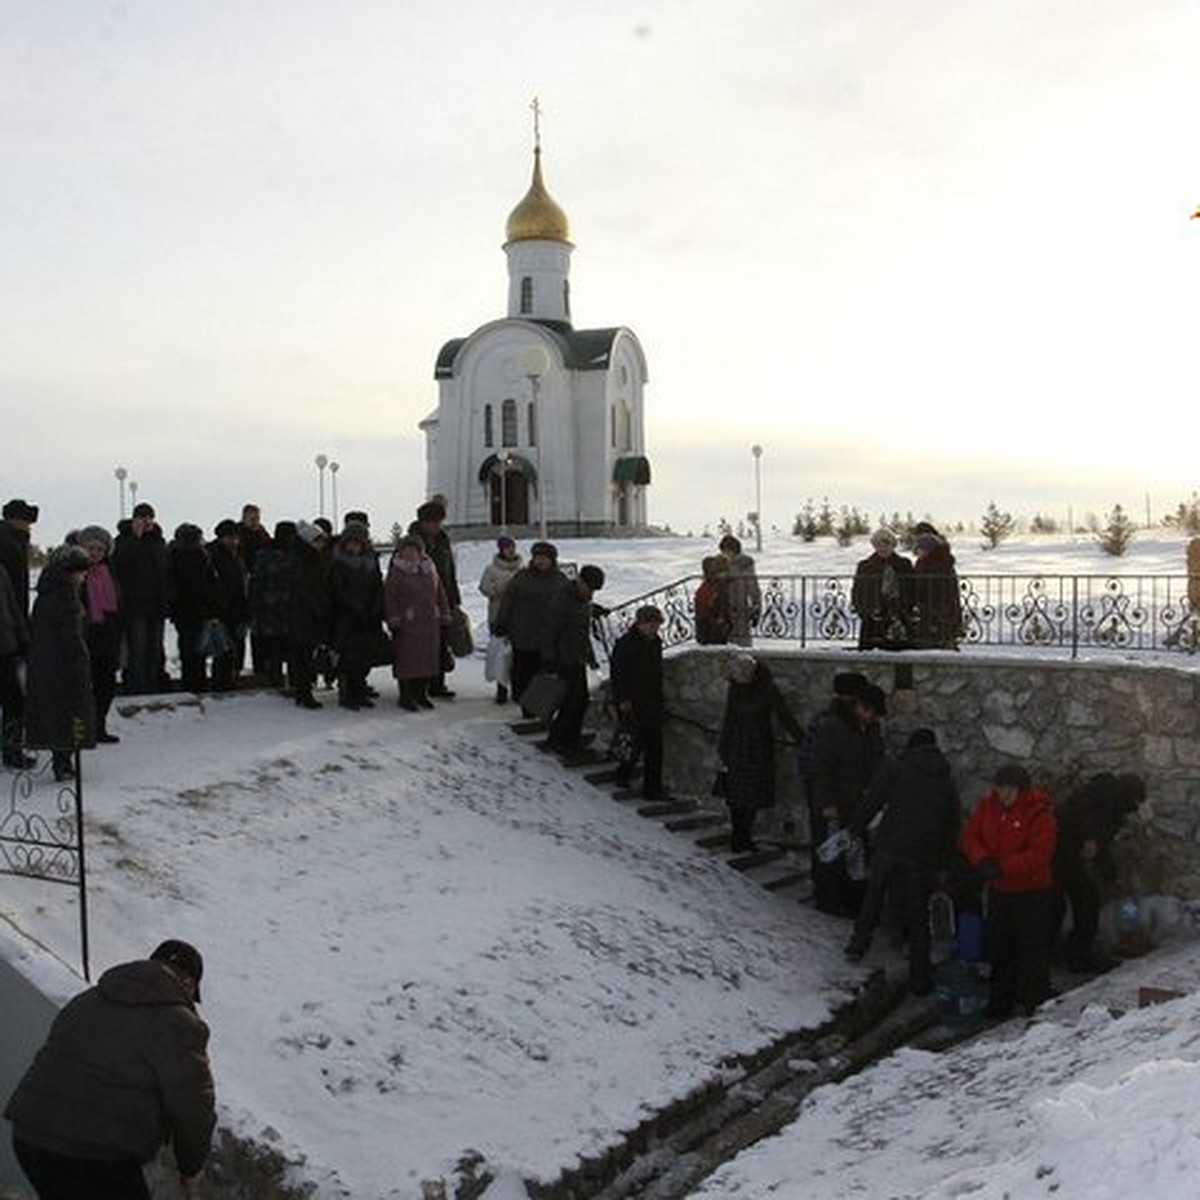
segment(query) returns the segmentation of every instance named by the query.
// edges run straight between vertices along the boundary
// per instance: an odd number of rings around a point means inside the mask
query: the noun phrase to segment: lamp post
[[[545,434],[539,408],[540,382],[550,364],[549,355],[542,345],[532,345],[523,349],[520,355],[520,370],[530,381],[536,438],[539,518],[539,536],[542,541],[548,540],[545,492],[546,482],[544,476],[542,447]]]
[[[130,480],[128,485],[130,496],[131,510],[136,507],[137,503],[138,483],[134,480]]]
[[[318,454],[315,459],[315,464],[318,470],[319,480],[319,515],[324,517],[325,510],[324,474],[328,461],[327,455],[322,454]]]
[[[757,443],[750,448],[754,459],[756,504],[755,519],[756,543],[756,553],[762,554],[762,498],[761,475],[761,460],[763,452],[763,447]]]
[[[509,451],[506,449],[501,451],[498,459],[500,466],[500,515],[501,533],[506,536],[508,532],[507,523],[507,481],[510,456]]]
[[[336,461],[331,461],[329,466],[331,485],[332,521],[336,531],[338,523],[338,506],[337,483],[337,474],[340,468],[340,464]]]
[[[124,519],[126,514],[126,497],[125,482],[129,473],[126,468],[122,466],[115,467],[114,474],[119,486],[119,519]]]

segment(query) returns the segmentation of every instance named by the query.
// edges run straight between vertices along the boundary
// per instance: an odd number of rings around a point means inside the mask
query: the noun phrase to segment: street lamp
[[[137,502],[138,483],[134,480],[130,480],[128,485],[130,494],[131,509],[136,508]]]
[[[324,517],[325,513],[324,472],[329,460],[325,454],[318,454],[315,459],[315,464],[318,470],[319,478],[319,515]]]
[[[125,484],[128,474],[128,470],[121,465],[115,468],[114,474],[119,486],[119,518],[124,519],[126,512],[126,497]]]
[[[329,463],[329,468],[331,479],[332,518],[335,529],[338,523],[337,474],[340,468],[340,464],[335,461]]]
[[[507,536],[507,481],[510,458],[510,452],[506,449],[501,451],[498,457],[500,468],[500,515],[501,533]]]
[[[755,517],[756,543],[756,553],[762,554],[762,498],[761,475],[761,460],[763,452],[763,446],[756,444],[750,448],[754,459],[755,475],[756,508]]]
[[[522,350],[519,361],[521,371],[530,381],[536,438],[539,515],[539,538],[545,542],[548,537],[545,492],[547,483],[544,477],[542,447],[545,437],[545,433],[539,407],[540,383],[550,364],[549,354],[542,345],[530,345]]]

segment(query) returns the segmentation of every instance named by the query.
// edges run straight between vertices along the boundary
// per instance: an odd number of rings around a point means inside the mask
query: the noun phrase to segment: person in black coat
[[[932,988],[928,902],[936,882],[944,882],[957,844],[960,824],[959,798],[946,757],[939,751],[933,730],[922,728],[912,732],[900,757],[887,759],[872,780],[847,828],[861,839],[877,814],[883,814],[872,840],[872,854],[866,889],[845,956],[857,962],[866,952],[887,900],[907,934],[909,953],[909,989],[916,995],[926,995]]]
[[[158,526],[153,506],[141,501],[134,508],[132,518],[121,524],[114,544],[111,565],[121,591],[125,649],[124,687],[127,694],[144,694],[159,691],[165,681],[163,639],[168,599],[166,543]]]
[[[176,528],[173,540],[168,549],[168,613],[176,632],[181,671],[181,686],[187,691],[201,693],[207,689],[207,651],[201,640],[208,624],[220,621],[221,605],[218,579],[204,542],[202,530],[194,524],[184,523]]]
[[[28,660],[28,688],[26,718],[26,745],[52,750],[54,775],[57,780],[72,779],[74,751],[96,746],[96,716],[92,689],[90,660],[84,634],[85,617],[79,590],[91,563],[88,553],[78,546],[65,546],[56,549],[38,580]]]
[[[297,533],[292,552],[296,558],[295,587],[288,654],[288,671],[297,706],[312,710],[322,707],[312,694],[317,675],[315,657],[318,645],[328,642],[331,611],[327,562],[322,550],[327,536],[320,526],[302,521],[297,524]]]
[[[354,710],[374,707],[368,691],[367,677],[379,654],[381,662],[391,660],[391,643],[384,629],[383,580],[367,527],[356,521],[345,527],[334,551],[328,577],[332,608],[332,645],[338,656],[339,705]]]
[[[30,530],[40,514],[38,508],[20,499],[12,499],[5,503],[0,521],[0,571],[4,576],[3,610],[0,614],[0,724],[4,765],[18,769],[28,769],[37,761],[22,750],[24,732],[25,691],[22,679],[22,669],[30,639],[29,614],[30,579],[29,558]]]
[[[550,723],[545,749],[570,754],[578,752],[582,745],[581,731],[589,700],[587,669],[598,666],[591,642],[594,593],[603,587],[605,577],[600,567],[588,564],[581,568],[577,579],[555,594],[545,631],[541,658],[546,669],[555,671],[568,684],[565,696]]]
[[[216,579],[219,602],[219,618],[231,648],[225,653],[214,656],[212,667],[212,686],[214,691],[227,691],[233,688],[244,657],[244,645],[249,619],[249,606],[246,568],[241,556],[238,526],[232,519],[224,519],[215,526],[213,539],[207,548]]]
[[[662,799],[663,741],[664,704],[663,695],[662,642],[659,633],[664,616],[658,607],[647,605],[637,609],[634,625],[615,642],[610,661],[610,692],[621,722],[629,723],[636,737],[636,752],[632,758],[618,766],[615,780],[619,786],[628,787],[639,755],[643,761],[643,798]]]
[[[215,1122],[214,1086],[207,1054],[209,1029],[196,1013],[204,962],[199,952],[188,943],[171,938],[158,946],[148,959],[122,964],[105,971],[97,985],[75,996],[55,1017],[49,1033],[9,1100],[3,1114],[12,1123],[14,1155],[41,1198],[150,1200],[141,1165],[155,1158],[164,1142],[171,1142],[183,1196],[198,1197]]]
[[[1061,930],[1069,900],[1072,928],[1062,944],[1062,956],[1070,969],[1086,973],[1104,969],[1110,964],[1097,955],[1094,945],[1102,900],[1102,888],[1116,881],[1117,871],[1110,847],[1127,817],[1146,800],[1146,786],[1141,777],[1133,774],[1115,775],[1107,772],[1094,775],[1057,807],[1058,835],[1053,862],[1055,893],[1055,933]]]
[[[915,561],[912,580],[913,616],[911,629],[913,645],[919,647],[956,649],[963,630],[961,597],[954,556],[946,539],[927,521],[913,527]]]
[[[747,654],[737,654],[730,660],[727,670],[729,680],[718,748],[725,780],[724,789],[731,820],[731,849],[736,852],[751,852],[756,849],[752,835],[757,810],[775,805],[775,721],[782,725],[794,744],[798,744],[804,735],[766,666]]]
[[[543,668],[544,637],[558,594],[572,585],[557,565],[557,549],[551,542],[537,541],[530,547],[528,566],[517,571],[501,596],[493,631],[498,636],[507,637],[512,645],[511,692],[518,702],[531,681]],[[524,716],[533,717],[532,711],[523,708]]]
[[[85,614],[85,638],[89,654],[97,726],[96,739],[99,743],[111,744],[119,741],[119,737],[109,731],[107,721],[116,690],[121,644],[120,602],[119,591],[108,561],[112,546],[112,536],[102,526],[87,526],[68,537],[68,541],[83,548],[89,555],[90,565],[81,587],[81,599]]]
[[[886,700],[880,687],[866,682],[851,696],[835,696],[826,719],[817,727],[811,748],[807,781],[811,841],[814,849],[813,870],[814,901],[819,911],[842,916],[856,917],[860,909],[865,889],[863,880],[850,879],[844,857],[825,864],[815,852],[832,833],[847,827],[861,801],[866,788],[883,759],[883,744],[878,722],[886,713]]]
[[[896,537],[889,529],[881,528],[870,537],[874,553],[857,564],[851,592],[851,605],[860,618],[859,649],[902,649],[910,644],[913,597],[913,565],[910,560],[896,553]]]

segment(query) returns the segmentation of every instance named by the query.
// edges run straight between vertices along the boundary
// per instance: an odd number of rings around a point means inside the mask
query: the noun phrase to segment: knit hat
[[[214,536],[219,539],[230,536],[238,537],[238,524],[229,517],[218,522],[214,529]]]
[[[154,520],[156,517],[156,512],[153,506],[149,503],[144,501],[136,504],[132,511],[132,517]]]
[[[410,534],[401,538],[397,544],[397,550],[401,551],[407,548],[414,548],[424,555],[425,551],[425,544],[422,538],[414,534]]]
[[[1023,791],[1029,789],[1031,785],[1031,780],[1027,771],[1021,767],[1014,764],[1005,764],[995,771],[992,782],[997,787],[1013,786]]]
[[[314,545],[317,541],[325,536],[325,531],[316,524],[301,520],[297,522],[297,533],[300,539],[310,545]]]
[[[445,520],[446,514],[445,506],[439,501],[431,499],[418,507],[416,514],[418,521],[429,522]]]
[[[604,586],[605,578],[603,570],[597,566],[589,564],[582,567],[579,572],[579,579],[589,587],[593,592],[601,590]]]
[[[497,549],[502,552],[509,550],[513,550],[517,547],[513,538],[506,536],[500,536],[497,540]]]
[[[636,610],[635,617],[635,624],[650,623],[662,624],[664,620],[663,612],[657,606],[651,605],[643,605]]]
[[[174,540],[178,543],[188,545],[197,544],[203,542],[203,533],[200,527],[191,523],[185,522],[177,526],[174,532]]]
[[[110,554],[112,547],[112,538],[109,532],[101,526],[95,525],[90,525],[79,530],[74,536],[75,543],[85,549],[93,545],[102,547],[105,554]]]
[[[195,985],[194,998],[196,1002],[200,1002],[200,984],[204,969],[202,956],[198,950],[189,943],[176,939],[168,939],[160,944],[150,955],[151,960],[165,963],[191,979]]]
[[[918,728],[911,733],[908,738],[906,744],[906,748],[914,748],[924,746],[936,746],[937,742],[936,735],[934,731],[928,728]]]
[[[858,672],[842,672],[834,675],[833,686],[833,692],[835,696],[854,698],[858,697],[869,682],[865,675]]]
[[[540,557],[539,556],[548,558],[553,561],[557,562],[558,552],[556,546],[548,541],[538,541],[533,544],[530,549],[530,558]]]

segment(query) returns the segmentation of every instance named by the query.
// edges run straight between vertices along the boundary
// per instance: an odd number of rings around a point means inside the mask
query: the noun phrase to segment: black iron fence
[[[955,580],[962,609],[960,647],[1015,647],[1060,652],[1073,659],[1090,650],[1194,654],[1200,646],[1200,610],[1188,601],[1188,576],[1040,575],[964,575]],[[761,605],[752,632],[755,641],[791,642],[801,646],[824,645],[857,646],[860,621],[851,604],[852,576],[815,576],[760,576]],[[632,623],[637,607],[651,603],[662,610],[665,620],[660,634],[667,647],[695,641],[695,591],[702,579],[692,575],[617,606],[599,619],[600,640],[606,648]],[[920,627],[916,612],[912,627]]]
[[[58,779],[49,753],[40,755],[36,766],[13,775],[6,805],[0,811],[0,874],[71,887],[77,891],[82,973],[90,981],[90,963],[83,812],[83,789],[80,752],[76,750],[69,752],[73,766],[73,778]]]

